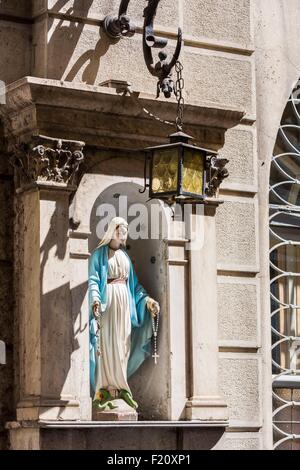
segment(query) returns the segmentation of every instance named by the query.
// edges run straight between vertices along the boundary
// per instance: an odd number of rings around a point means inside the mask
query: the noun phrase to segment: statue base
[[[92,420],[95,421],[138,421],[138,413],[132,408],[122,399],[117,399],[112,401],[113,405],[118,408],[104,410],[104,411],[97,410],[97,408],[93,407],[92,414]]]

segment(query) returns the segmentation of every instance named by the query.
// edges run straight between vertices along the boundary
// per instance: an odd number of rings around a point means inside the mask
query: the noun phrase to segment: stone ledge
[[[273,389],[277,388],[292,389],[300,389],[300,378],[299,374],[297,375],[282,375],[277,378],[273,375]]]
[[[10,422],[6,423],[6,429],[34,428],[59,429],[79,429],[102,428],[164,428],[227,428],[229,425],[229,421],[212,421],[206,420],[208,421],[118,421],[120,422],[112,421],[50,421],[34,421]]]
[[[206,421],[125,421],[117,422],[113,421],[101,422],[97,421],[83,422],[85,421],[77,422],[59,422],[41,421],[38,423],[40,427],[45,428],[54,428],[58,429],[67,428],[88,428],[119,427],[142,428],[221,428],[225,428],[229,426],[229,421],[211,421]]]
[[[40,181],[35,183],[30,183],[22,187],[17,189],[16,192],[17,194],[21,194],[24,192],[40,190],[47,191],[61,191],[69,193],[75,192],[77,188],[77,186],[63,183],[47,182]]]
[[[176,99],[166,100],[162,98],[156,99],[154,95],[142,93],[135,91],[126,96],[118,94],[115,89],[102,86],[96,86],[30,77],[26,77],[7,86],[7,103],[5,109],[11,127],[7,131],[7,136],[12,135],[24,141],[34,134],[45,134],[50,136],[76,140],[82,139],[89,145],[120,148],[142,148],[155,143],[164,143],[172,130],[172,126],[164,124],[148,117],[143,110],[145,108],[162,119],[171,122],[175,121],[177,106]],[[194,136],[196,142],[203,145],[207,144],[212,150],[217,150],[224,145],[224,135],[226,130],[238,124],[245,114],[243,109],[221,105],[210,102],[203,102],[196,105],[186,104],[185,109],[185,130]]]

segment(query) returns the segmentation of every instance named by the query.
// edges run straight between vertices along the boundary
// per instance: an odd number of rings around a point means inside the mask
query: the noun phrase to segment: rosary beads
[[[154,359],[155,365],[157,365],[157,359],[160,357],[157,352],[157,343],[158,333],[159,321],[160,317],[159,312],[154,319],[152,316],[152,326],[153,332],[154,352],[152,356]]]

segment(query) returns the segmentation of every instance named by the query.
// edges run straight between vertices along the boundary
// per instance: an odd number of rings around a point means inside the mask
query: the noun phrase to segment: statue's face
[[[126,243],[128,236],[128,229],[125,225],[121,225],[115,230],[114,235],[109,245],[110,249],[117,250],[121,248],[125,248],[126,247]]]

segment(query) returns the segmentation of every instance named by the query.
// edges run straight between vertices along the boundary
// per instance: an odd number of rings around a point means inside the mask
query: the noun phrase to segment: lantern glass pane
[[[196,150],[184,148],[184,152],[183,173],[183,183],[182,188],[184,192],[196,194],[203,194],[204,174],[204,159],[203,154]]]
[[[176,192],[178,185],[178,153],[177,149],[171,149],[160,151],[156,151],[153,158],[152,177],[152,193],[161,193]]]

